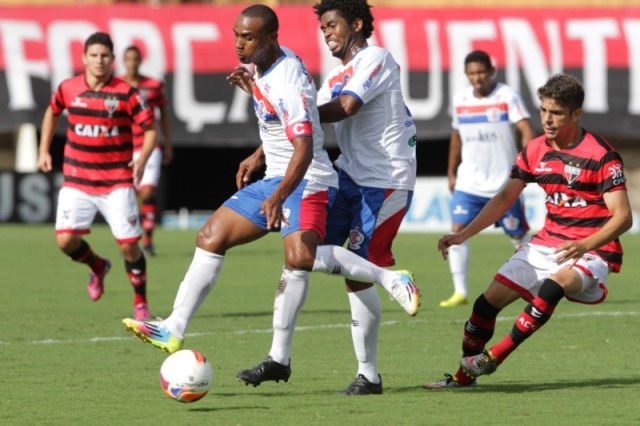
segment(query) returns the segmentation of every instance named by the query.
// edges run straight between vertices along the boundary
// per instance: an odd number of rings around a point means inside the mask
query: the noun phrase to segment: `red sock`
[[[95,254],[89,245],[85,240],[82,240],[80,244],[79,248],[69,255],[71,258],[73,260],[80,263],[84,263],[88,265],[94,273],[99,274],[103,272],[105,265],[105,259]]]
[[[141,207],[142,227],[150,238],[152,233],[155,226],[155,220],[157,211],[157,207],[155,203],[144,201]]]
[[[490,353],[497,363],[501,364],[518,346],[539,329],[549,320],[559,302],[564,296],[564,291],[562,287],[554,281],[550,279],[546,279],[543,283],[538,294],[527,306],[517,319],[510,333],[506,336],[497,344],[490,349]]]
[[[475,379],[464,372],[461,367],[459,367],[454,376],[454,378],[460,385],[465,386],[469,385],[474,382]]]
[[[147,303],[146,294],[146,260],[143,253],[139,259],[133,262],[129,262],[125,260],[125,269],[134,290],[134,305],[141,303]]]

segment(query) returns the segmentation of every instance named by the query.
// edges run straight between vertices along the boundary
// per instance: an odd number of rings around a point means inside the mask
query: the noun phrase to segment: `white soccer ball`
[[[179,402],[188,403],[194,402],[204,397],[208,392],[211,387],[213,380],[213,370],[211,365],[203,354],[199,352],[191,350],[180,350],[170,355],[163,363],[160,370],[160,384],[164,393],[172,399]]]

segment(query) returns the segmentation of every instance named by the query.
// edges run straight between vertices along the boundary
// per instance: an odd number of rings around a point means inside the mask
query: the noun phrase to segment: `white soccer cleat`
[[[420,300],[421,294],[419,289],[415,286],[414,282],[415,278],[412,272],[405,270],[394,271],[398,276],[392,281],[391,292],[391,298],[400,304],[407,313],[411,316],[416,316],[418,309],[421,305]]]

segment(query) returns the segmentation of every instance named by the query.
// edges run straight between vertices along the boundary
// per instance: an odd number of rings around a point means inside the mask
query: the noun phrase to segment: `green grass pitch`
[[[267,382],[256,388],[245,386],[234,379],[237,371],[257,364],[270,348],[272,306],[283,258],[280,237],[273,234],[258,242],[229,251],[219,281],[190,326],[184,347],[202,351],[214,367],[214,384],[208,396],[193,404],[179,404],[164,396],[158,382],[159,367],[167,355],[132,338],[121,326],[121,318],[132,315],[131,292],[116,246],[107,228],[97,225],[87,239],[97,253],[108,256],[114,265],[106,280],[106,292],[99,302],[90,302],[85,291],[88,269],[65,258],[56,248],[52,226],[0,225],[0,319],[0,423],[10,425],[134,425],[205,424],[228,425],[515,425],[520,424],[605,425],[640,425],[640,372],[638,368],[640,309],[640,236],[624,236],[625,262],[622,273],[609,276],[609,299],[601,305],[589,306],[562,301],[550,323],[520,347],[493,376],[480,378],[477,388],[428,392],[420,386],[456,369],[463,327],[472,306],[442,310],[437,304],[452,293],[448,267],[435,248],[439,235],[401,234],[393,247],[399,267],[413,270],[423,294],[421,311],[412,319],[380,289],[384,316],[380,331],[379,364],[386,393],[382,396],[342,397],[336,395],[354,379],[357,368],[350,337],[350,316],[343,283],[340,278],[313,274],[307,302],[300,316],[292,354],[292,375],[289,383]],[[153,314],[166,317],[193,252],[196,231],[156,231],[157,257],[148,259],[149,299]],[[471,240],[470,286],[473,299],[482,292],[502,262],[510,256],[513,248],[503,235],[480,235]],[[500,313],[494,341],[507,333],[524,304],[519,301]]]

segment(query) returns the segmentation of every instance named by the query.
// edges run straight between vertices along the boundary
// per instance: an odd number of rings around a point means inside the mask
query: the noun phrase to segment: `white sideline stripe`
[[[11,345],[15,344],[34,345],[46,345],[76,343],[92,343],[131,340],[134,336],[130,334],[122,336],[104,337],[96,337],[81,339],[54,339],[50,338],[46,339],[21,342],[0,341],[0,345]],[[636,311],[613,311],[611,312],[599,311],[593,312],[571,313],[564,314],[558,313],[552,317],[557,318],[599,317],[613,317],[636,316],[640,314]],[[209,336],[219,334],[233,334],[237,335],[248,334],[253,334],[272,333],[272,328],[267,329],[249,329],[230,331],[220,331],[210,332],[188,333],[185,337],[192,337]],[[436,322],[426,319],[414,319],[409,322],[394,320],[381,322],[381,326],[387,326],[401,324],[411,325],[416,324],[435,324],[465,323],[467,319],[462,319],[450,321],[446,320],[441,320]],[[344,328],[349,328],[352,324],[343,323],[339,324],[330,324],[303,326],[297,326],[295,331],[309,331],[325,329]],[[517,317],[498,317],[496,321],[514,321]]]

